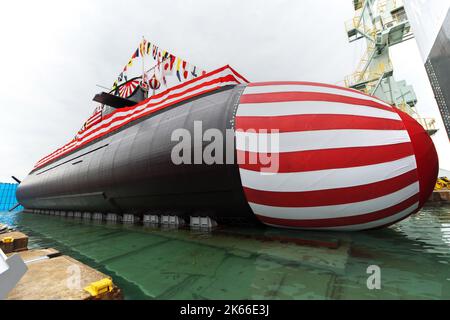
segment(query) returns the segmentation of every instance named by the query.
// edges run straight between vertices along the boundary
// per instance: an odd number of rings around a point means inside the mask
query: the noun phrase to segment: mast
[[[142,36],[142,40],[140,48],[141,53],[142,67],[142,80],[144,80],[145,74],[145,61],[144,56],[145,44],[145,40],[144,36]]]
[[[141,83],[142,85],[146,79],[145,78],[145,59],[146,41],[144,36],[142,36],[142,41],[140,45],[140,50],[142,65],[142,81]],[[144,91],[144,98],[147,98],[148,96],[148,91],[147,91],[143,89],[141,84],[141,89]]]

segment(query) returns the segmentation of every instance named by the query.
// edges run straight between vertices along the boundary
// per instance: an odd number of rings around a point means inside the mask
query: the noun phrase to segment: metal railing
[[[375,86],[376,84],[383,75],[393,70],[393,67],[391,63],[384,63],[380,62],[375,68],[368,68],[371,66],[367,66],[364,71],[357,71],[350,75],[345,78],[344,82],[347,87],[353,87],[359,84],[365,84],[367,89],[366,93],[371,94],[371,87]]]

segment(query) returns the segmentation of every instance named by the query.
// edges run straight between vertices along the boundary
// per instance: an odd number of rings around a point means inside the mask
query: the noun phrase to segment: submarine
[[[29,210],[51,210],[98,213],[172,215],[181,217],[198,216],[210,217],[223,224],[253,223],[292,229],[352,231],[378,229],[392,225],[419,211],[431,195],[438,173],[438,158],[433,142],[421,125],[407,114],[376,98],[352,89],[321,83],[287,81],[251,83],[228,65],[147,96],[146,87],[156,88],[159,84],[154,77],[147,84],[138,79],[131,79],[114,90],[95,95],[99,106],[76,137],[64,146],[40,160],[18,187],[16,196],[20,204]],[[221,135],[227,143],[219,143]],[[119,91],[129,96],[118,95]]]

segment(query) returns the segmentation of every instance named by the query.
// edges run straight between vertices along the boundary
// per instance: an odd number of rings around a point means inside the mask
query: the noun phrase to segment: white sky
[[[304,0],[298,1],[228,0],[112,1],[58,1],[42,0],[37,1],[9,1],[1,6],[0,17],[0,59],[2,65],[0,80],[0,181],[11,182],[11,174],[23,179],[38,160],[70,140],[93,110],[92,97],[101,90],[95,84],[110,86],[137,47],[142,37],[206,70],[212,70],[228,63],[251,81],[298,80],[338,83],[356,67],[361,51],[361,45],[348,43],[343,22],[353,17],[352,0]],[[426,116],[440,117],[415,41],[411,41],[394,48],[392,55],[398,80],[405,79],[415,87],[419,100],[418,110]],[[450,146],[443,129],[435,139],[440,155],[441,166],[450,170]]]

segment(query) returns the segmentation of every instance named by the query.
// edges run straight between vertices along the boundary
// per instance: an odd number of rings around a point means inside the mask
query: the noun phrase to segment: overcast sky
[[[137,47],[142,37],[206,70],[211,70],[229,64],[251,81],[286,80],[316,81],[336,84],[353,71],[362,52],[362,44],[348,44],[343,22],[353,17],[352,0],[298,0],[282,1],[242,0],[98,1],[10,1],[2,5],[0,16],[1,39],[0,56],[2,67],[0,78],[0,144],[0,181],[11,182],[11,174],[23,179],[38,160],[71,140],[94,108],[93,96],[101,90],[94,85],[110,86]],[[414,85],[419,99],[419,109],[425,116],[438,117],[439,115],[415,42],[411,41],[395,47],[392,54],[397,77]],[[435,139],[440,153],[441,166],[450,169],[450,146],[442,129]]]

